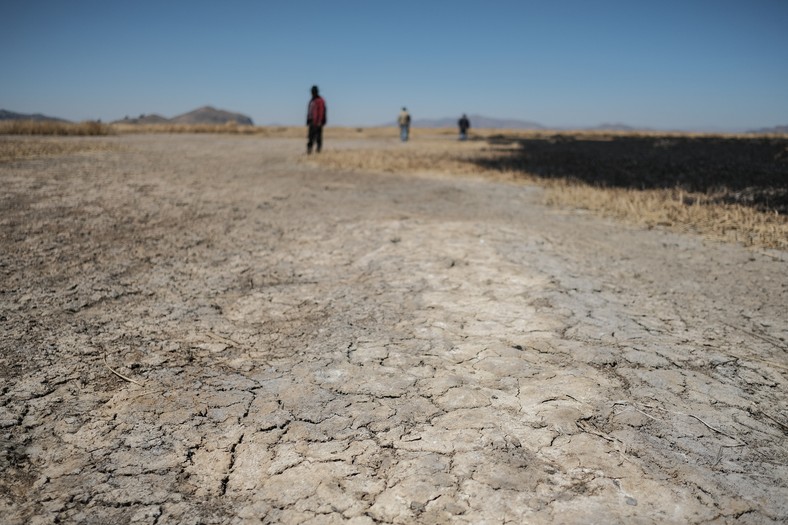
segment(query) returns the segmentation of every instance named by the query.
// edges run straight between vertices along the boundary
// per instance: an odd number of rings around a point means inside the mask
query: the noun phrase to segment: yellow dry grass
[[[485,140],[459,142],[445,138],[448,133],[423,130],[422,139],[403,144],[391,138],[387,141],[373,141],[365,147],[354,145],[347,149],[329,149],[319,155],[312,156],[309,161],[332,168],[390,172],[427,172],[454,175],[470,174],[542,185],[545,189],[545,204],[583,209],[649,227],[664,227],[679,231],[692,231],[714,239],[739,242],[747,246],[788,250],[788,218],[775,212],[761,211],[744,205],[720,203],[719,195],[682,191],[678,189],[652,189],[610,188],[596,187],[571,177],[543,178],[519,169],[514,171],[506,162],[497,162],[514,151],[516,145],[495,145]],[[520,132],[517,136],[532,139],[555,139],[555,133],[535,132]],[[572,133],[573,137],[584,136],[606,141],[611,135],[633,136],[632,134],[588,133]],[[474,134],[492,139],[498,134],[490,131]],[[389,138],[395,133],[388,129]],[[674,134],[686,138],[687,134]],[[741,140],[753,139],[749,136]]]
[[[44,135],[67,136],[90,136],[109,135],[114,133],[113,128],[108,125],[93,121],[88,121],[77,123],[50,121],[16,120],[9,120],[7,121],[0,121],[0,135]]]
[[[652,228],[665,227],[678,231],[691,231],[719,240],[739,242],[747,246],[782,249],[788,249],[788,221],[786,217],[775,212],[765,212],[737,204],[722,204],[712,201],[706,194],[685,192],[677,189],[663,190],[639,190],[615,188],[597,188],[572,181],[561,180],[548,182],[545,203],[552,205],[585,209]]]
[[[224,124],[174,124],[170,123],[140,124],[118,122],[110,125],[115,132],[123,134],[145,133],[179,133],[251,135],[275,138],[305,138],[307,133],[307,126],[256,126],[242,125],[232,122]],[[338,127],[330,126],[325,128],[324,135],[325,139],[382,138],[394,136],[398,133],[393,127]],[[413,130],[414,136],[439,135],[452,134],[454,130]]]
[[[236,124],[232,122],[224,124],[173,124],[169,123],[147,124],[134,124],[120,122],[111,124],[112,129],[117,133],[126,134],[140,133],[144,134],[153,133],[182,133],[252,135],[289,137],[295,128],[283,127],[262,127]]]
[[[388,130],[388,140],[378,140],[359,149],[355,143],[353,149],[339,149],[327,148],[322,154],[311,157],[322,165],[336,168],[385,172],[434,172],[456,174],[468,174],[479,173],[480,169],[470,161],[491,156],[488,148],[481,142],[466,143],[459,145],[436,137],[424,138],[404,144],[391,138],[392,131]]]
[[[7,137],[0,139],[0,162],[14,161],[48,156],[67,155],[85,152],[113,150],[118,146],[104,142],[87,141],[76,139],[72,139],[25,137]]]
[[[598,187],[581,181],[571,176],[543,178],[508,160],[518,147],[516,140],[548,141],[577,139],[599,141],[651,137],[661,140],[672,138],[681,139],[710,136],[679,133],[576,132],[559,134],[548,131],[507,131],[505,136],[496,130],[474,130],[474,141],[457,142],[455,129],[412,129],[410,143],[399,143],[397,130],[392,127],[348,128],[327,127],[325,131],[327,150],[309,159],[326,167],[369,171],[417,173],[428,172],[450,175],[475,175],[542,185],[545,189],[545,202],[550,205],[584,209],[649,227],[665,227],[680,231],[694,231],[712,238],[743,243],[743,245],[788,250],[788,219],[783,215],[738,204],[724,204],[718,195],[669,189],[645,189]],[[24,121],[0,122],[0,135],[103,135],[117,133],[224,133],[275,138],[305,138],[306,127],[275,126],[139,124],[104,124],[88,122],[78,124]],[[118,146],[105,143],[28,137],[8,137],[0,140],[0,161],[110,149]],[[770,137],[739,136],[725,135],[724,139],[756,140]]]

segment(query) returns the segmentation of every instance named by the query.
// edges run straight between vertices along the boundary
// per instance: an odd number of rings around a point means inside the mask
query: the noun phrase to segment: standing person
[[[470,123],[466,115],[464,113],[458,122],[459,132],[459,140],[463,141],[467,139],[467,131],[470,127]]]
[[[403,107],[400,113],[398,118],[398,122],[400,129],[400,135],[401,141],[406,142],[409,136],[409,130],[411,119],[410,115],[405,107]]]
[[[307,154],[311,154],[314,144],[316,147],[316,152],[319,153],[322,148],[322,130],[327,121],[326,117],[327,113],[324,99],[319,94],[318,86],[312,86],[311,91],[312,97],[308,105],[307,116],[308,135]]]

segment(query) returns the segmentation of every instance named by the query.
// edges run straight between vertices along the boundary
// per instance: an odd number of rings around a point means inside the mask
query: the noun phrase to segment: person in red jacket
[[[322,131],[323,127],[326,123],[326,105],[324,99],[319,94],[318,86],[312,86],[311,91],[312,97],[308,105],[307,116],[308,135],[307,154],[311,154],[314,144],[316,147],[316,152],[320,152],[322,148]]]

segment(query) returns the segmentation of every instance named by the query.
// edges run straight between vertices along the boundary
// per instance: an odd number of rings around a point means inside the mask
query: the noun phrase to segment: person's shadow
[[[499,135],[486,139],[493,146],[509,146],[500,149],[498,155],[472,161],[484,168],[525,173],[539,177],[575,179],[594,186],[639,189],[667,189],[678,188],[688,192],[704,193],[714,202],[743,204],[764,211],[776,211],[781,214],[788,213],[788,138],[745,137],[741,138],[716,137],[670,136],[595,134],[558,134],[531,138]],[[512,151],[511,145],[519,146]]]

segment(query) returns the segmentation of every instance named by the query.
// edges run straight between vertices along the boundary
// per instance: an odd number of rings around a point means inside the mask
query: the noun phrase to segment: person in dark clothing
[[[459,132],[459,140],[467,140],[467,131],[470,127],[470,123],[466,115],[464,113],[458,122]]]
[[[311,154],[313,146],[316,146],[316,152],[320,152],[322,148],[322,131],[327,121],[327,117],[326,105],[324,99],[319,94],[318,86],[312,86],[311,91],[312,97],[308,105],[307,114],[308,137],[307,150],[307,154]]]

